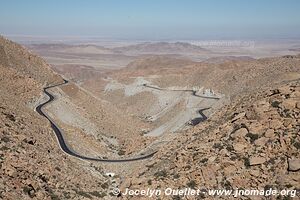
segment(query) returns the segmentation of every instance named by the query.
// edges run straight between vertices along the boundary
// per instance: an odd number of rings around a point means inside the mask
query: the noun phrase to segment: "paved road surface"
[[[145,155],[140,155],[136,157],[131,158],[113,159],[104,159],[89,157],[80,154],[70,149],[66,143],[63,136],[62,131],[56,123],[44,112],[42,108],[54,100],[54,96],[49,92],[48,93],[48,89],[66,84],[69,82],[65,79],[64,82],[56,85],[46,87],[43,89],[44,93],[50,98],[46,102],[42,103],[36,107],[36,111],[42,116],[46,118],[50,123],[52,128],[55,133],[59,143],[60,147],[66,154],[85,160],[93,161],[106,162],[114,163],[121,162],[128,162],[142,160],[151,158],[157,151],[155,151],[149,154]]]

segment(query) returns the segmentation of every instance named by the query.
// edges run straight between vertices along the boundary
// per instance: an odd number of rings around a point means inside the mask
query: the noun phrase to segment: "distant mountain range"
[[[119,47],[111,48],[107,48],[102,46],[87,44],[89,45],[79,45],[57,44],[35,44],[27,45],[27,47],[38,52],[45,51],[58,51],[72,53],[79,53],[102,54],[114,54],[137,55],[141,55],[148,54],[152,55],[163,54],[198,54],[205,53],[209,52],[209,51],[199,46],[193,45],[189,43],[179,42],[174,43],[164,42],[147,42],[138,44]]]
[[[144,43],[115,48],[113,49],[115,52],[127,54],[179,54],[196,54],[205,53],[209,52],[209,51],[199,46],[193,45],[189,43],[179,42],[173,43],[163,42],[159,42],[153,43],[147,42],[145,43]]]

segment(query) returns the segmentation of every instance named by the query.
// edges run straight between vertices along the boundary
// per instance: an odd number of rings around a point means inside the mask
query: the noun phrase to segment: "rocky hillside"
[[[94,166],[85,164],[62,153],[52,130],[47,120],[38,115],[33,109],[28,107],[28,102],[34,101],[38,97],[42,90],[42,85],[51,84],[62,81],[62,78],[52,72],[43,60],[29,53],[22,47],[14,43],[3,38],[0,38],[0,92],[0,181],[0,199],[73,199],[83,199],[85,198],[96,199],[109,195],[101,192],[109,185],[104,181],[102,169]]]
[[[30,53],[27,49],[22,46],[4,38],[4,37],[0,36],[0,64],[4,66],[4,67],[8,67],[17,71],[21,75],[25,75],[29,76],[34,79],[41,84],[58,82],[62,80],[60,76],[56,74],[51,70],[49,65],[45,61],[39,57],[35,55]]]
[[[151,81],[155,84],[161,87],[186,86],[196,86],[210,88],[223,94],[229,97],[234,97],[242,94],[242,95],[258,89],[262,89],[266,86],[271,86],[278,83],[280,84],[283,80],[294,80],[300,78],[300,55],[295,56],[288,56],[268,58],[243,60],[229,60],[219,63],[195,62],[185,59],[175,58],[164,56],[154,56],[141,58],[129,64],[127,67],[107,75],[116,79],[124,79],[128,77],[137,76],[151,77]]]
[[[132,62],[128,65],[127,66],[125,70],[158,70],[161,68],[177,68],[184,67],[188,65],[190,65],[196,63],[187,59],[180,59],[175,57],[161,56],[156,55],[154,56],[147,56],[136,60]]]
[[[156,155],[154,159],[123,184],[123,189],[128,187],[132,189],[144,189],[149,187],[153,189],[170,187],[175,188],[195,188],[204,191],[211,189],[233,189],[237,188],[252,189],[298,189],[298,197],[299,199],[300,177],[300,129],[299,125],[300,113],[300,81],[295,81],[283,84],[279,87],[261,91],[239,98],[213,115],[209,120],[197,126],[193,129],[185,133],[180,133],[176,140],[172,141]],[[217,198],[203,194],[199,197],[212,199]],[[173,199],[182,199],[182,196],[172,196]],[[219,199],[229,199],[225,195]],[[249,199],[261,199],[253,196]],[[284,199],[282,196],[276,199]]]

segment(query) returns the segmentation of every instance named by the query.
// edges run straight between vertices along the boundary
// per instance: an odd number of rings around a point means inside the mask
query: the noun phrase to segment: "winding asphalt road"
[[[104,159],[89,157],[80,154],[70,149],[66,143],[63,136],[62,131],[56,123],[44,112],[42,108],[54,100],[54,96],[50,93],[49,94],[48,89],[66,84],[69,82],[65,79],[64,82],[56,85],[46,87],[43,89],[44,93],[50,98],[46,102],[42,103],[36,107],[36,111],[42,116],[46,118],[50,123],[52,128],[55,133],[58,140],[58,142],[62,151],[71,156],[85,160],[103,162],[113,163],[137,161],[151,158],[157,151],[155,151],[149,154],[136,157],[132,158],[112,159]]]
[[[146,84],[143,84],[144,87],[146,87],[154,89],[164,91],[162,90],[169,91],[178,91],[187,92],[191,92],[193,96],[204,98],[209,99],[213,99],[218,100],[221,98],[217,97],[214,97],[210,96],[200,95],[196,94],[196,91],[192,90],[185,90],[181,89],[183,90],[168,89],[161,88],[154,86],[150,86]]]
[[[198,95],[197,96],[196,91],[192,90],[183,90],[167,89],[154,86],[146,85],[148,84],[143,84],[143,86],[149,88],[158,90],[163,91],[176,91],[187,92],[191,92],[193,96],[199,97],[202,98],[218,100],[221,99],[218,97],[214,97],[202,95]],[[202,112],[211,108],[204,108],[199,110],[198,111],[198,112],[201,117],[198,117],[191,120],[189,122],[190,125],[194,126],[206,120],[207,120],[207,116]]]
[[[209,107],[207,108],[205,108],[198,110],[199,115],[201,115],[201,117],[193,118],[195,119],[190,120],[189,124],[193,126],[194,126],[206,120],[207,120],[207,116],[202,112],[211,108]]]

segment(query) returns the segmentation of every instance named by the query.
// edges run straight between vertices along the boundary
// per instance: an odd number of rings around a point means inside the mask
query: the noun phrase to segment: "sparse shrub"
[[[15,116],[11,114],[3,113],[6,117],[8,119],[11,121],[15,122],[16,121]]]
[[[285,109],[279,113],[281,117],[288,118],[292,118],[291,114],[289,109]]]
[[[275,165],[276,161],[276,158],[271,158],[268,162],[268,164],[273,165]]]
[[[157,172],[153,175],[157,178],[162,178],[167,176],[167,174],[166,170],[162,170]]]
[[[294,142],[293,145],[295,148],[300,149],[300,142]]]
[[[97,191],[92,191],[94,192],[89,192],[90,195],[97,197],[102,198],[106,196],[106,193],[102,192],[104,193],[101,193]]]
[[[0,149],[1,151],[5,151],[9,150],[9,148],[5,146],[2,146]]]
[[[29,194],[31,190],[32,189],[26,186],[23,187],[23,192],[27,194]]]
[[[55,170],[60,171],[62,170],[57,166],[56,165]]]
[[[249,132],[250,133],[245,134],[247,135],[245,136],[250,138],[250,142],[252,143],[259,138],[258,134],[254,134]]]
[[[178,195],[173,195],[172,198],[174,200],[180,200],[182,198]]]
[[[270,189],[274,189],[272,185],[266,185],[264,188],[265,191]]]
[[[245,157],[243,158],[244,160],[244,164],[246,168],[249,168],[250,166],[250,162],[249,158]]]
[[[213,146],[213,148],[220,150],[219,151],[223,149],[223,147],[221,143],[215,143]]]
[[[286,186],[284,187],[288,188],[292,188],[294,186],[291,184],[286,184]]]
[[[238,157],[235,155],[234,155],[230,157],[230,160],[235,161]]]
[[[86,198],[92,199],[92,197],[89,193],[82,191],[75,191],[76,193],[77,194]]]
[[[51,195],[50,193],[51,200],[60,200],[60,199],[56,194],[52,193]]]
[[[232,189],[232,187],[231,183],[227,180],[226,179],[223,183],[223,187],[228,190],[231,189]]]
[[[191,180],[191,181],[187,183],[187,186],[190,188],[195,189],[195,188],[197,185],[195,181],[193,180]]]
[[[109,186],[107,182],[106,182],[102,184],[101,183],[101,188],[104,189],[108,189]]]
[[[191,165],[186,165],[185,168],[186,169],[188,170],[191,169]]]
[[[177,179],[181,176],[180,175],[176,173],[176,174],[173,175],[174,180],[175,179]]]
[[[118,153],[118,155],[123,156],[121,155],[125,155],[125,151],[123,150],[119,150]]]
[[[1,138],[1,142],[2,141],[6,143],[10,141],[11,140],[7,137],[5,136]]]
[[[277,108],[279,108],[280,102],[276,100],[271,102],[272,107]]]
[[[232,145],[227,145],[226,148],[227,151],[232,152],[234,151],[234,149]]]
[[[35,196],[34,191],[34,189],[32,185],[31,184],[27,186],[24,186],[23,188],[23,192],[30,196],[32,198]]]
[[[69,193],[65,191],[63,191],[63,194],[66,199],[70,199],[71,197]]]

